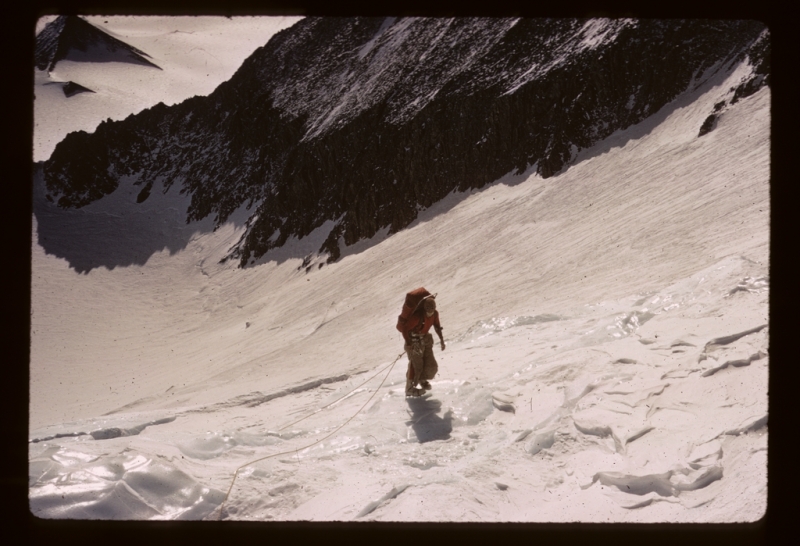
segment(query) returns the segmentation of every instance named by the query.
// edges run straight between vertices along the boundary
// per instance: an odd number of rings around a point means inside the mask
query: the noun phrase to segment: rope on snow
[[[391,370],[396,362],[405,354],[404,352],[399,354],[393,362],[388,367],[381,370],[348,393],[331,403],[316,410],[312,413],[277,430],[283,430],[297,423],[314,415],[320,411],[338,402],[377,376],[385,369],[390,368],[383,380],[370,397],[361,407],[361,408],[341,425],[328,435],[307,446],[269,455],[246,463],[238,467],[235,471],[229,488],[224,499],[219,508],[219,515],[218,519],[221,519],[225,511],[224,507],[229,497],[237,477],[240,470],[246,467],[256,463],[270,458],[293,453],[297,454],[298,451],[308,449],[334,435],[345,426],[360,413],[373,398],[383,385],[391,372]]]

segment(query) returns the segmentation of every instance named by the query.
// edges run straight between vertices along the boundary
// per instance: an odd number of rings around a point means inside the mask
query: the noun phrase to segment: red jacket
[[[428,333],[432,325],[435,329],[437,334],[441,339],[441,332],[442,328],[440,324],[438,311],[434,311],[433,315],[429,317],[426,315],[424,309],[420,308],[408,318],[403,328],[402,333],[406,343],[411,343],[411,334],[423,335]]]

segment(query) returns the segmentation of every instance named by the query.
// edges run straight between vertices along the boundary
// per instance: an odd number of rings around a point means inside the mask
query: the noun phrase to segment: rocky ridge
[[[122,121],[102,123],[92,135],[81,131],[66,136],[43,167],[48,199],[63,207],[81,207],[114,191],[122,184],[140,185],[137,202],[142,204],[154,190],[189,192],[191,200],[186,219],[188,223],[213,215],[216,225],[223,223],[243,205],[251,212],[243,236],[227,255],[245,266],[294,237],[303,238],[327,222],[334,224],[319,251],[330,262],[339,259],[342,248],[387,228],[390,234],[407,227],[421,211],[451,193],[485,186],[508,173],[533,169],[546,178],[569,166],[578,151],[649,116],[715,72],[750,63],[752,75],[733,91],[732,102],[769,84],[769,34],[757,21],[705,21],[434,18],[307,18],[274,36],[208,97],[195,97],[175,106],[158,105]],[[725,103],[709,115],[723,115]]]
[[[49,71],[53,70],[58,62],[70,58],[89,56],[81,60],[129,62],[160,68],[148,59],[148,54],[112,36],[78,16],[60,16],[46,26],[37,36],[35,47],[34,60],[36,68]]]

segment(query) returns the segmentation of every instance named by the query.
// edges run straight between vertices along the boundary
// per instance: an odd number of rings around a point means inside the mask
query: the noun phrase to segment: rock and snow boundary
[[[431,207],[411,227],[313,274],[305,274],[300,260],[267,257],[245,272],[217,262],[240,231],[233,227],[187,235],[186,249],[152,255],[145,263],[80,274],[33,242],[30,460],[29,483],[31,513],[42,518],[157,519],[215,519],[236,467],[275,452],[297,451],[245,467],[226,502],[225,517],[239,520],[699,522],[755,521],[765,514],[768,414],[769,88],[732,104],[709,134],[696,136],[708,112],[737,83],[734,72],[682,97],[650,119],[586,151],[570,170],[546,180],[523,174]],[[303,450],[352,416],[381,381],[359,385],[402,350],[392,326],[404,292],[421,284],[438,293],[449,348],[437,354],[441,371],[427,397],[407,400],[403,395],[404,365],[396,366],[372,402],[336,436]],[[79,213],[88,219],[121,213],[110,209]]]

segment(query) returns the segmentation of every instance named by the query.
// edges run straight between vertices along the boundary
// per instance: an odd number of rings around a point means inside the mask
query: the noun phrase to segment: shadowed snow
[[[45,253],[37,238],[62,236],[33,222],[30,397],[29,494],[31,513],[44,518],[441,521],[731,522],[759,520],[766,511],[769,348],[768,294],[770,90],[766,88],[731,105],[712,132],[697,139],[700,124],[740,76],[734,72],[728,81],[711,81],[666,108],[665,112],[584,152],[584,160],[548,180],[527,174],[452,198],[444,211],[425,212],[407,230],[369,242],[334,264],[309,269],[296,248],[243,269],[219,261],[242,233],[233,221],[214,231],[188,226],[179,233],[168,218],[142,215],[140,244],[134,237],[127,249],[104,248],[116,225],[113,199],[74,215],[108,219],[82,241],[86,263],[155,243],[162,251],[109,268],[95,267],[78,274],[62,257]],[[435,291],[448,348],[433,347],[440,367],[430,392],[419,398],[404,397],[406,365],[402,341],[394,326],[405,293],[419,285]],[[581,35],[588,45],[603,38],[602,29],[586,27]],[[237,468],[241,468],[224,508],[220,509]]]

